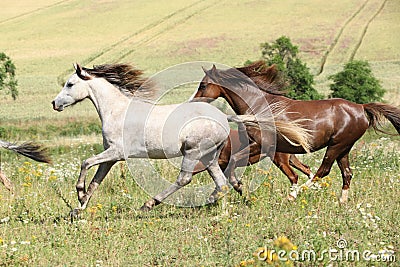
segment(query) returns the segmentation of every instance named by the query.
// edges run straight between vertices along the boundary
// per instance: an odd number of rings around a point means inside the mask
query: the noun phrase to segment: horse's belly
[[[148,155],[152,158],[169,158],[181,156],[181,151],[189,149],[194,145],[206,148],[208,147],[220,145],[229,135],[229,126],[226,122],[226,127],[219,122],[209,119],[211,118],[198,117],[190,120],[176,121],[172,121],[164,125],[164,127],[156,129],[152,127],[148,128],[147,134],[145,136],[145,144]]]

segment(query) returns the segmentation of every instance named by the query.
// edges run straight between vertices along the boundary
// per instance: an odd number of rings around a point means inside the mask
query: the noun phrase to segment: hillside
[[[370,61],[375,74],[389,92],[386,96],[387,102],[400,105],[400,37],[396,34],[400,29],[400,2],[393,0],[348,1],[341,0],[329,5],[323,0],[294,1],[182,1],[52,1],[48,0],[16,2],[7,0],[2,2],[0,13],[0,48],[14,60],[18,73],[20,97],[17,101],[13,101],[2,93],[0,100],[0,121],[2,125],[41,124],[58,123],[62,120],[74,121],[80,117],[93,122],[97,115],[87,101],[59,115],[52,111],[50,102],[61,88],[60,84],[72,71],[72,63],[79,62],[87,66],[110,62],[126,62],[135,64],[149,75],[172,65],[189,61],[207,60],[234,66],[238,66],[248,59],[257,59],[260,55],[259,43],[274,40],[283,34],[289,36],[294,44],[300,47],[302,58],[317,76],[317,89],[324,93],[328,92],[327,76],[339,70],[344,63],[351,58],[361,59]]]

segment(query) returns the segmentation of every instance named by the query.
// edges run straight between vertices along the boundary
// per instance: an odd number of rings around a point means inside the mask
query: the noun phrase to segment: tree
[[[14,100],[15,100],[18,95],[17,86],[17,81],[15,77],[15,70],[16,70],[15,66],[11,60],[5,53],[1,52],[0,53],[0,90],[4,89],[8,89],[8,94],[9,92]]]
[[[309,69],[297,56],[299,51],[297,46],[293,45],[288,37],[282,36],[272,43],[268,43],[268,42],[261,44],[262,53],[262,57],[268,65],[276,64],[278,68],[282,73],[284,78],[287,82],[289,84],[287,88],[288,93],[288,97],[301,100],[311,100],[322,99],[322,95],[317,92],[313,86],[314,82],[314,78]]]
[[[385,92],[385,91],[380,84],[379,80],[374,77],[369,64],[367,61],[355,60],[347,63],[342,71],[330,76],[329,79],[334,81],[330,86],[331,93],[330,97],[334,97],[343,98],[354,102],[363,104],[364,103],[375,102],[377,101],[382,102],[382,98]]]

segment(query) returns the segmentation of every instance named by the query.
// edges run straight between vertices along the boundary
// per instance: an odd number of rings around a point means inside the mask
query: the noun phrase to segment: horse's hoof
[[[243,187],[241,182],[239,182],[233,185],[234,190],[238,192],[240,195],[241,197],[243,194]]]
[[[339,199],[339,203],[342,204],[346,204],[349,197],[349,189],[342,189],[342,194]]]
[[[215,204],[217,202],[218,198],[215,194],[211,194],[213,195],[210,195],[207,201],[208,204]]]
[[[141,213],[142,212],[148,212],[153,208],[151,207],[150,207],[145,204],[140,208]]]
[[[287,197],[287,200],[292,201],[292,202],[296,200],[296,199],[293,195],[289,194]]]
[[[142,212],[148,212],[157,204],[156,200],[152,199],[150,200],[145,203],[144,204],[140,209]]]
[[[72,210],[71,209],[70,214],[71,222],[75,221],[74,220],[79,218],[79,215],[82,210],[81,208],[76,208]]]

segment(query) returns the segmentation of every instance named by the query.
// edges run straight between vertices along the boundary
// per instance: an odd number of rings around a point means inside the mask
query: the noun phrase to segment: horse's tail
[[[51,163],[51,160],[48,154],[47,149],[38,144],[37,144],[33,142],[26,142],[20,145],[16,145],[16,144],[0,140],[0,147],[13,151],[32,159],[39,162],[50,163]]]
[[[246,126],[259,127],[263,130],[275,130],[285,139],[293,146],[302,146],[305,151],[310,152],[311,148],[311,144],[310,142],[311,136],[308,129],[303,128],[300,123],[305,119],[301,119],[287,122],[278,120],[274,121],[271,117],[264,120],[254,115],[228,115],[228,121],[239,123],[244,123]]]
[[[312,147],[311,142],[310,144],[311,136],[310,131],[304,128],[303,127],[300,123],[305,120],[301,119],[297,119],[299,120],[293,120],[288,122],[282,121],[275,121],[276,129],[278,133],[292,145],[295,146],[301,146],[308,153],[311,151]]]
[[[392,135],[394,135],[383,130],[382,129],[382,124],[381,124],[383,117],[390,121],[395,128],[399,135],[400,133],[400,109],[396,107],[390,105],[379,103],[369,103],[367,104],[363,104],[364,109],[367,115],[369,122],[369,127],[372,127],[376,131]]]

